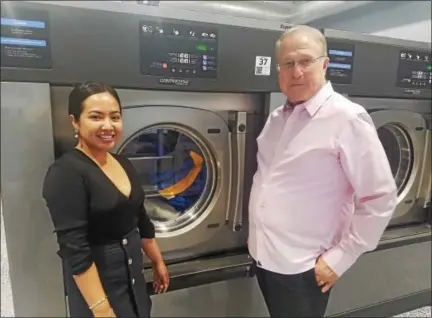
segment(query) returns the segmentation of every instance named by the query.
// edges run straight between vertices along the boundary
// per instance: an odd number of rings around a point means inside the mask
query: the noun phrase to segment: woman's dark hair
[[[108,85],[103,83],[93,82],[86,82],[76,85],[69,95],[69,102],[68,109],[69,115],[73,115],[78,122],[83,109],[82,105],[85,100],[89,97],[96,94],[101,93],[108,92],[116,99],[120,106],[120,112],[121,110],[121,103],[118,95],[114,88]]]

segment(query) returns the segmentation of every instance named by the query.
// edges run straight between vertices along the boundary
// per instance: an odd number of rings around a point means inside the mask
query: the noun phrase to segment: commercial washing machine
[[[336,90],[367,109],[375,125],[379,137],[386,152],[398,188],[398,199],[397,206],[389,227],[423,224],[428,218],[427,208],[430,204],[431,190],[431,88],[432,75],[430,43],[408,41],[333,30],[323,30],[328,40],[328,53],[330,60],[327,76],[335,84]]]
[[[251,179],[254,169],[254,161],[246,162],[246,157],[254,157],[256,150],[254,141],[262,123],[262,116],[256,115],[260,110],[262,100],[259,95],[236,94],[165,92],[119,89],[118,91],[123,107],[123,135],[114,151],[129,158],[139,174],[143,190],[146,194],[145,209],[155,226],[159,245],[168,263],[177,262],[214,254],[232,252],[245,247],[247,232],[242,230],[247,219],[242,217],[248,212],[242,207],[251,185]],[[67,110],[68,95],[71,91],[71,87],[52,87],[51,92],[55,144],[57,157],[75,145],[76,141],[72,135]]]
[[[369,112],[377,130],[378,135],[386,152],[397,187],[398,195],[398,200],[395,212],[389,226],[406,225],[424,223],[427,217],[424,209],[428,206],[430,199],[431,166],[430,155],[431,150],[430,129],[430,122],[428,126],[427,116],[430,115],[431,102],[426,100],[405,100],[383,99],[351,98],[352,100],[364,106]]]

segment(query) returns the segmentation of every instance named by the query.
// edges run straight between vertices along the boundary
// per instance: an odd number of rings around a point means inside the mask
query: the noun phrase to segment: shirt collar
[[[312,118],[322,106],[327,99],[331,97],[334,91],[332,86],[329,81],[318,91],[319,92],[307,101],[294,104],[287,100],[284,106],[284,111],[288,110],[298,107],[305,108]]]

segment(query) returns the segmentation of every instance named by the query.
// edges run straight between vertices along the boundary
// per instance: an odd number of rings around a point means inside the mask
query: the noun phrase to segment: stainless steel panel
[[[326,37],[331,38],[337,38],[337,39],[354,41],[374,43],[386,45],[402,46],[407,47],[414,47],[420,49],[431,50],[431,43],[416,41],[400,39],[396,38],[373,35],[363,33],[340,30],[328,29],[324,29],[323,33]]]
[[[324,29],[324,34],[328,40],[330,46],[334,45],[338,46],[336,42],[346,42],[355,45],[355,52],[352,84],[348,85],[344,84],[334,84],[335,90],[355,96],[392,98],[430,100],[431,98],[431,90],[425,87],[415,89],[398,87],[396,81],[398,77],[398,73],[400,54],[401,49],[411,50],[430,51],[431,43],[409,41],[357,33],[335,30],[330,30]]]
[[[186,92],[138,90],[117,89],[123,107],[126,108],[139,105],[158,106],[181,106],[208,110],[213,112],[236,111],[243,111],[249,113],[263,113],[261,101],[261,96],[258,94],[241,94],[219,93],[204,93]],[[68,96],[73,87],[52,87],[51,94],[55,142],[60,151],[74,146],[76,142],[73,137],[71,122],[67,112],[68,106]]]
[[[360,257],[356,264],[343,275],[332,292],[326,315],[334,315],[370,306],[409,295],[426,290],[431,289],[431,242],[425,242],[366,254]],[[268,313],[255,278],[240,278],[176,291],[161,295],[152,296],[153,304],[152,317],[268,317]]]
[[[56,254],[57,247],[52,224],[45,204],[41,195],[43,179],[47,169],[54,159],[51,114],[50,89],[49,84],[39,83],[19,83],[1,82],[1,190],[4,222],[10,269],[10,275],[15,308],[15,316],[20,317],[36,316],[43,317],[59,317],[65,315],[65,305],[63,289],[63,284],[60,260]]]
[[[287,99],[287,97],[282,93],[271,93],[270,95],[270,99],[269,103],[270,113],[277,108],[285,104]]]
[[[109,11],[111,3],[86,1],[78,2],[72,1],[73,6],[63,6],[64,2],[51,1],[50,5],[20,1],[1,2],[3,10],[19,14],[28,10],[44,10],[49,16],[50,48],[53,68],[49,71],[36,69],[2,67],[2,80],[17,81],[45,82],[54,85],[71,85],[89,80],[105,82],[117,87],[143,89],[213,92],[272,92],[276,86],[274,72],[268,76],[254,76],[252,72],[256,56],[274,56],[274,45],[280,33],[263,29],[261,23],[259,28],[236,27],[222,24],[212,24],[212,18],[204,19],[203,28],[217,28],[218,47],[219,49],[217,79],[203,78],[190,78],[181,85],[172,85],[175,81],[167,81],[156,76],[145,76],[140,70],[140,39],[139,24],[143,19],[152,23],[178,23],[185,26],[198,27],[198,20],[203,16],[189,13],[188,18],[182,21],[179,10],[171,11],[172,18],[163,19],[163,14],[149,15],[148,7],[137,5],[119,4],[120,10]],[[80,49],[76,49],[76,40],[79,39]],[[87,4],[98,9],[85,8]],[[271,66],[274,70],[275,62],[273,58]],[[238,19],[231,19],[234,23]]]

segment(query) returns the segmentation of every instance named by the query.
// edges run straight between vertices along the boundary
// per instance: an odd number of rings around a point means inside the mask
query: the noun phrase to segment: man
[[[272,111],[258,139],[258,167],[252,187],[249,206],[250,222],[248,243],[250,253],[255,261],[257,279],[271,317],[322,317],[325,313],[331,288],[339,277],[365,252],[374,249],[390,220],[396,205],[397,191],[387,158],[370,117],[363,107],[350,101],[334,91],[330,82],[326,82],[325,75],[329,61],[326,42],[320,31],[307,26],[299,26],[289,30],[282,35],[276,44],[280,88],[287,98],[286,104]]]

